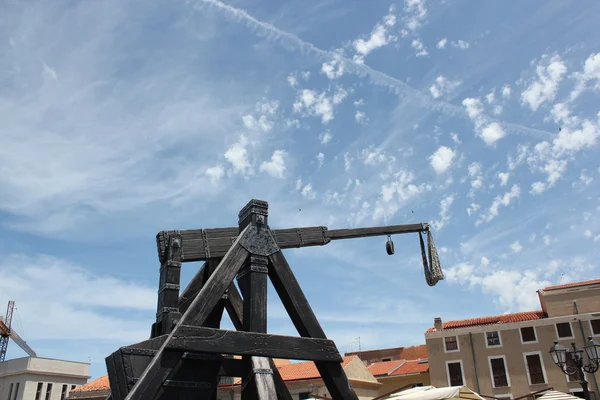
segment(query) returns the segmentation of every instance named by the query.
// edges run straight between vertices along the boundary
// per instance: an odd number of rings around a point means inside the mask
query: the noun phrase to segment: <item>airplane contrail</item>
[[[303,53],[313,54],[326,61],[336,59],[343,62],[345,71],[363,77],[368,77],[373,84],[392,90],[398,96],[410,96],[413,102],[417,101],[421,105],[432,110],[436,110],[453,117],[459,117],[470,120],[465,109],[461,106],[443,101],[433,99],[428,95],[414,88],[400,80],[368,66],[331,51],[321,49],[293,34],[280,29],[269,23],[257,19],[244,10],[229,5],[219,0],[199,0],[200,2],[213,6],[246,23],[251,30],[258,31],[268,37],[275,39],[288,48],[298,49]],[[506,129],[515,133],[526,134],[546,139],[555,135],[554,133],[504,121],[492,117],[484,116],[488,122],[496,122],[502,125]]]

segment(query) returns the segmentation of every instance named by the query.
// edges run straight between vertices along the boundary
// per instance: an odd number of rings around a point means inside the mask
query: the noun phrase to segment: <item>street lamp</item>
[[[554,342],[554,346],[551,348],[550,353],[555,364],[566,374],[572,376],[578,374],[583,391],[585,400],[591,400],[588,388],[588,382],[586,381],[584,371],[593,374],[600,368],[600,345],[589,337],[588,341],[585,345],[583,350],[577,347],[573,341],[569,349],[559,345],[557,340]],[[589,364],[584,365],[583,360],[583,355],[584,349],[589,360]],[[567,354],[572,362],[567,362]]]

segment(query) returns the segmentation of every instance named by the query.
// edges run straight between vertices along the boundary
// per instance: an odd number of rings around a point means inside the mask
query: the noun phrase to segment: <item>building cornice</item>
[[[465,335],[471,333],[482,333],[492,331],[501,331],[517,329],[523,327],[527,327],[532,326],[536,327],[565,322],[581,320],[582,321],[588,321],[600,317],[600,312],[593,313],[587,313],[556,317],[551,317],[539,319],[524,321],[497,324],[481,325],[449,329],[445,329],[440,331],[430,332],[424,332],[425,339],[435,339],[442,338],[446,336],[450,336]]]

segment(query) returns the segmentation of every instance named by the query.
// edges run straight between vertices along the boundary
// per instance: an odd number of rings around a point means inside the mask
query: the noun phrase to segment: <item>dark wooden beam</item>
[[[228,289],[226,303],[226,309],[231,319],[234,326],[237,330],[243,330],[243,300],[237,288],[233,282]]]
[[[269,268],[269,276],[282,302],[300,335],[306,337],[326,339],[326,336],[303,292],[282,252],[280,251],[268,257],[270,261]],[[333,400],[358,400],[357,396],[352,389],[340,362],[314,362],[331,395]]]
[[[200,352],[237,355],[268,356],[275,358],[335,362],[340,363],[342,359],[333,341],[326,339],[307,338],[259,333],[234,331],[194,326],[182,326],[168,343],[167,349],[188,352]]]
[[[389,235],[421,232],[428,229],[429,225],[425,223],[346,229],[328,230],[327,226],[320,226],[271,230],[278,246],[282,249],[327,245],[331,240],[349,239],[364,237]],[[186,262],[206,260],[213,257],[223,257],[239,233],[239,227],[230,228],[204,229],[195,229],[178,231],[182,238],[183,252],[182,262]],[[169,234],[175,231],[162,231],[157,236],[157,241],[160,261],[162,262],[166,254],[166,244]]]
[[[185,325],[203,325],[215,308],[250,253],[240,245],[238,237],[228,251],[219,265],[198,294],[167,339],[165,343],[151,362],[136,384],[129,393],[126,400],[149,400],[154,399],[159,390],[181,358],[184,352],[178,352],[178,357],[166,354],[165,350],[173,336],[177,336],[179,327]]]

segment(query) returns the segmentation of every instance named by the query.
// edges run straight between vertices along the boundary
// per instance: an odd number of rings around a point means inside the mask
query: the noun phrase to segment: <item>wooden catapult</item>
[[[239,212],[239,227],[159,232],[157,236],[158,255],[161,263],[157,313],[149,340],[121,348],[106,358],[112,400],[161,400],[216,399],[218,385],[222,377],[240,377],[242,400],[292,399],[274,363],[273,358],[314,361],[317,368],[333,400],[358,400],[342,368],[342,358],[333,341],[327,338],[283,254],[281,249],[327,245],[331,240],[388,235],[386,249],[389,255],[395,253],[391,234],[419,233],[423,261],[427,283],[432,287],[443,277],[429,225],[425,223],[350,229],[328,230],[326,226],[271,230],[268,225],[268,205],[265,201],[252,200]],[[300,336],[296,337],[267,334],[267,276],[272,283]],[[206,261],[180,296],[180,271],[183,262]],[[228,312],[237,331],[219,329],[224,310]],[[422,234],[426,232],[429,246],[426,252]],[[239,291],[234,282],[237,276]]]

